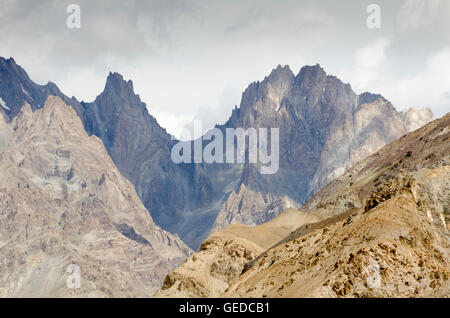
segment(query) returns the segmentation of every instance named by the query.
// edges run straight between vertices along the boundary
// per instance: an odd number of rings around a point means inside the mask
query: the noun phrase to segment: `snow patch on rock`
[[[6,104],[4,100],[0,97],[0,106],[9,111],[11,110]]]

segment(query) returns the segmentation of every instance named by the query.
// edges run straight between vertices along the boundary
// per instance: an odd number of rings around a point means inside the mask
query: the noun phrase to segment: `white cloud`
[[[392,101],[406,107],[426,107],[435,106],[435,112],[438,116],[442,115],[450,110],[450,46],[449,46],[432,55],[427,61],[426,67],[423,71],[411,77],[404,77],[390,83],[390,87],[386,87],[386,91],[392,95]]]
[[[355,51],[354,58],[354,63],[353,74],[350,76],[351,80],[351,85],[357,90],[368,90],[374,81],[378,81],[382,75],[384,63],[386,62],[386,48],[390,45],[390,41],[385,38],[379,38],[374,42]]]
[[[186,126],[191,123],[192,123],[194,119],[193,116],[176,114],[164,111],[155,110],[150,113],[157,119],[160,126],[166,129],[168,133],[172,135],[181,140],[191,140],[193,132],[190,130],[186,131]]]
[[[386,39],[379,39],[373,43],[357,50],[355,56],[353,71],[343,72],[343,78],[349,81],[356,92],[360,93],[364,91],[369,91],[375,93],[379,93],[392,102],[397,109],[402,110],[411,107],[421,108],[426,107],[432,108],[435,116],[441,116],[450,111],[450,46],[445,47],[437,52],[429,56],[425,64],[424,69],[411,75],[404,75],[396,73],[390,68],[393,64],[389,64],[386,48],[390,45],[390,41]]]

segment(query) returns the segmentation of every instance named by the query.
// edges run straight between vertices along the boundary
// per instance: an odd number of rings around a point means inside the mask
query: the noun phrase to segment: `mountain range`
[[[357,95],[350,86],[329,75],[318,65],[303,67],[296,76],[288,66],[277,66],[265,79],[250,84],[243,93],[240,106],[235,108],[227,122],[216,127],[224,131],[228,128],[280,128],[280,167],[277,173],[270,175],[262,175],[257,168],[258,164],[218,164],[190,163],[176,164],[171,160],[170,151],[177,141],[149,114],[147,106],[134,91],[132,82],[124,80],[121,74],[109,73],[104,90],[93,102],[80,102],[74,97],[66,97],[52,81],[45,85],[35,84],[23,69],[12,59],[0,58],[0,112],[7,122],[14,120],[27,102],[32,111],[42,109],[48,96],[57,96],[66,104],[73,108],[88,135],[95,135],[100,139],[120,173],[134,185],[135,191],[157,225],[178,236],[191,248],[197,249],[208,236],[234,223],[257,225],[269,221],[287,208],[298,208],[329,182],[342,174],[356,163],[385,145],[432,120],[433,116],[429,109],[411,109],[401,112],[397,111],[389,101],[380,95],[368,93]]]
[[[255,226],[235,224],[213,234],[202,244],[200,250],[167,276],[162,287],[154,296],[161,297],[244,297],[248,298],[287,297],[448,297],[450,293],[450,187],[450,113],[389,144],[356,164],[323,188],[300,209],[288,209],[267,223]]]

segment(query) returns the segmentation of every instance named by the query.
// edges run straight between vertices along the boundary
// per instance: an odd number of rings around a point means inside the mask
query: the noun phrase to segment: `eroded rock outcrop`
[[[243,224],[252,226],[262,224],[269,221],[281,213],[289,208],[296,207],[296,204],[290,200],[287,196],[279,197],[267,194],[263,195],[262,193],[250,190],[242,183],[237,193],[233,191],[225,202],[216,218],[213,226],[210,232],[210,235],[229,226],[231,224]]]

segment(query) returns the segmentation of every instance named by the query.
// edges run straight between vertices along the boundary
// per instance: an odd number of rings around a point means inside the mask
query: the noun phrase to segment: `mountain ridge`
[[[46,87],[37,86],[29,90],[37,93],[25,94],[20,85],[33,86],[24,70],[11,61],[2,59],[0,65],[0,91],[5,91],[7,80],[14,82],[13,93],[3,96],[7,105],[13,106],[11,113],[1,107],[0,111],[5,113],[8,118],[14,117],[19,108],[13,101],[30,101],[33,110],[39,108],[43,95],[56,94],[75,109],[88,133],[98,136],[103,142],[109,154],[123,175],[133,183],[141,200],[150,211],[156,223],[172,233],[176,233],[195,250],[211,231],[224,204],[231,199],[232,190],[237,192],[242,184],[256,195],[269,196],[281,204],[272,216],[282,211],[283,197],[287,197],[296,206],[301,205],[322,187],[361,159],[393,140],[430,120],[433,114],[429,111],[412,111],[400,113],[381,95],[366,93],[357,96],[348,84],[341,82],[336,76],[327,75],[321,65],[303,66],[296,76],[288,66],[277,66],[264,80],[251,83],[243,93],[239,108],[235,108],[226,124],[215,126],[222,130],[227,128],[280,127],[280,169],[275,175],[261,175],[255,168],[259,164],[174,164],[170,157],[170,150],[176,142],[148,111],[147,107],[134,92],[133,83],[117,73],[110,72],[103,91],[93,102],[87,103],[65,97],[53,83]],[[258,208],[251,215],[249,211],[238,211],[250,224],[269,220],[257,215],[266,213]],[[385,120],[379,108],[386,110],[391,116]],[[223,211],[230,216],[237,211]]]

